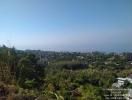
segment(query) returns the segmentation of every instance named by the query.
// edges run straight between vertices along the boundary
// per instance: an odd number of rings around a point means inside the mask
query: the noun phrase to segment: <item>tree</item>
[[[37,63],[37,59],[35,55],[31,54],[27,54],[26,56],[22,57],[19,61],[18,65],[19,73],[19,84],[25,88],[33,88],[41,86],[42,82],[42,78],[44,75],[44,66],[39,66]],[[32,85],[30,84],[30,87],[28,83],[33,83],[32,84]]]

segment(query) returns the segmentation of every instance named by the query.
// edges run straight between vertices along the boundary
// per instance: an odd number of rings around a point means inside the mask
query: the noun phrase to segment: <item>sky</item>
[[[0,0],[0,45],[4,44],[8,46],[13,46],[17,49],[23,50],[28,49],[58,51],[94,51],[117,52],[121,52],[132,51],[132,38],[131,40],[132,34],[132,0]]]

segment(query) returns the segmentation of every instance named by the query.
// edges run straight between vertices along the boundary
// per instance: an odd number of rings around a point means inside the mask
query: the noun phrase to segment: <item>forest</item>
[[[114,53],[97,52],[99,51],[83,53],[81,52],[54,52],[50,51],[32,50],[18,50],[13,47],[11,48],[7,47],[4,45],[0,47],[0,100],[104,100],[104,92],[103,90],[107,88],[111,88],[113,83],[117,81],[116,78],[121,77],[126,77],[131,74],[132,74],[132,53],[130,52]],[[132,88],[132,85],[128,86]]]

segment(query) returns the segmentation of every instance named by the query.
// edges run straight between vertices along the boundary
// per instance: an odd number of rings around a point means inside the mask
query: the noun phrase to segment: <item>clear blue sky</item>
[[[14,46],[18,49],[34,49],[62,51],[89,51],[93,50],[104,51],[132,51],[132,0],[0,0],[0,44],[4,44]]]

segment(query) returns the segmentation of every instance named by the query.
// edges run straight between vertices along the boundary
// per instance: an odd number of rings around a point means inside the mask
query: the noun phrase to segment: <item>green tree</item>
[[[19,84],[25,88],[33,88],[41,86],[43,77],[44,77],[44,66],[39,66],[37,63],[37,59],[35,55],[31,54],[27,54],[26,56],[22,57],[19,61],[18,65],[19,73]],[[30,87],[28,83],[33,83],[32,84],[32,85],[30,84]]]

